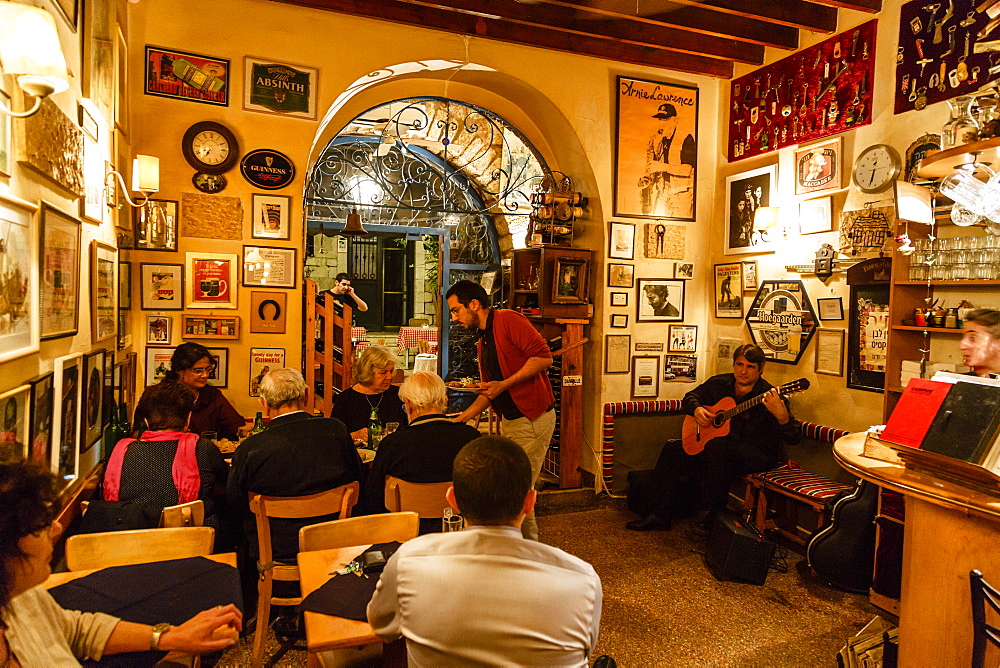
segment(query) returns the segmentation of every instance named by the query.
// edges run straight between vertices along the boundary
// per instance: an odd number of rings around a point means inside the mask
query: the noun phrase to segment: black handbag
[[[159,520],[162,509],[158,507],[129,502],[98,500],[91,500],[81,520],[79,533],[92,533],[156,528],[159,524]]]

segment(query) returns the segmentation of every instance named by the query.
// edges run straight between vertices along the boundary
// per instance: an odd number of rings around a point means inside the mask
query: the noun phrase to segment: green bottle
[[[262,412],[257,412],[256,415],[251,433],[254,434],[262,432],[266,429],[263,421]]]
[[[379,417],[378,408],[374,406],[371,410],[367,431],[368,440],[367,445],[368,449],[376,450],[381,439],[382,435],[383,427]]]
[[[103,447],[102,458],[106,461],[110,456],[115,446],[119,440],[127,437],[130,431],[127,416],[127,405],[123,402],[112,411],[111,419],[103,434]]]

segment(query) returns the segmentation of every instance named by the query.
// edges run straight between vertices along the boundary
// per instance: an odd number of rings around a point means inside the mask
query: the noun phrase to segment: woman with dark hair
[[[355,442],[367,442],[367,429],[372,409],[377,409],[381,423],[396,422],[405,427],[408,421],[399,393],[399,387],[392,385],[397,358],[387,347],[376,345],[372,345],[366,349],[353,368],[353,379],[355,383],[348,389],[336,395],[330,417],[339,419],[345,424]]]
[[[218,388],[207,384],[216,368],[216,360],[206,347],[194,342],[188,342],[177,347],[171,358],[171,367],[164,380],[178,382],[189,387],[196,392],[196,398],[187,430],[193,433],[215,432],[217,437],[238,441],[240,428],[245,425],[245,419],[233,407]],[[135,431],[140,431],[146,428],[143,423],[149,416],[149,408],[141,398],[136,408],[133,422]]]
[[[35,464],[21,463],[0,465],[0,666],[52,666],[76,665],[83,659],[99,660],[105,654],[155,649],[197,654],[222,650],[235,644],[242,623],[240,611],[232,605],[205,610],[184,623],[158,634],[152,626],[123,621],[110,615],[66,610],[59,606],[42,585],[49,576],[54,542],[63,529],[54,520],[57,496],[54,477]]]

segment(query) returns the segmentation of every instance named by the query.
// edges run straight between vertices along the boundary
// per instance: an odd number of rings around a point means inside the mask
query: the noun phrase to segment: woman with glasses
[[[187,430],[195,434],[216,433],[212,438],[238,440],[240,427],[245,425],[245,418],[237,412],[219,389],[207,383],[216,369],[215,359],[208,349],[198,343],[188,342],[177,347],[171,358],[171,369],[167,372],[165,381],[179,382],[195,391],[196,397]],[[149,413],[144,401],[140,400],[136,408],[134,418],[134,429],[139,432],[146,428],[144,423]]]

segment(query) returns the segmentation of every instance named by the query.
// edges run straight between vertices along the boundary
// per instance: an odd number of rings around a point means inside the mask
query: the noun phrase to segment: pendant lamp
[[[341,235],[364,235],[368,234],[367,230],[363,226],[361,217],[356,210],[353,210],[347,217],[346,225],[340,232]]]

